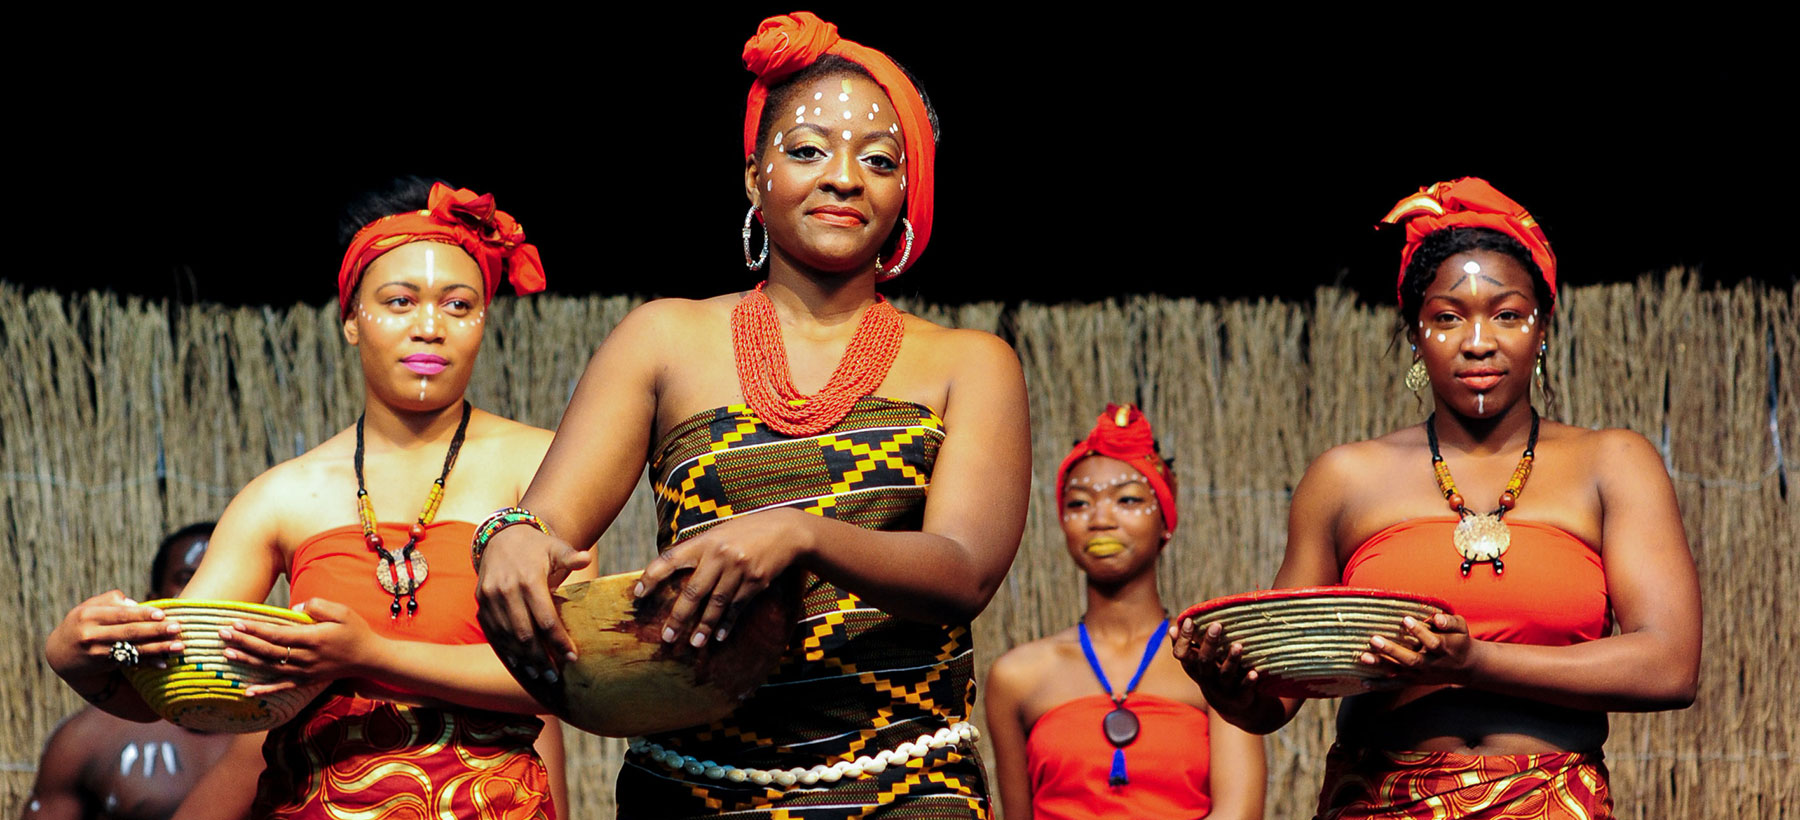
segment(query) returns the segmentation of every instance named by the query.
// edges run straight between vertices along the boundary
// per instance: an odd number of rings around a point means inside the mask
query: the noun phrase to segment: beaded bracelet
[[[550,534],[548,527],[534,514],[522,507],[512,506],[497,511],[482,521],[476,529],[471,548],[471,558],[473,566],[479,571],[482,555],[492,537],[508,527],[518,524],[530,524],[546,534]]]
[[[811,786],[821,781],[829,783],[845,778],[855,779],[867,774],[876,774],[891,766],[905,765],[910,760],[924,757],[932,750],[949,746],[966,745],[979,739],[980,733],[970,722],[958,722],[921,736],[915,741],[903,742],[896,748],[829,765],[821,764],[810,768],[772,769],[741,768],[693,758],[640,737],[628,740],[629,751],[646,757],[670,769],[710,779],[786,788],[795,785]]]

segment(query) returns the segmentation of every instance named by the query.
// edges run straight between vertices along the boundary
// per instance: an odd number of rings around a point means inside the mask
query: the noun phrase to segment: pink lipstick
[[[401,362],[409,369],[421,375],[435,375],[442,372],[448,366],[448,360],[440,356],[429,354],[413,354],[403,358]]]

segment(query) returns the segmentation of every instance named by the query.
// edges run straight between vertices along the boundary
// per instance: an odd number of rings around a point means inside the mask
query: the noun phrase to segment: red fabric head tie
[[[757,131],[771,86],[831,53],[866,69],[890,99],[901,129],[905,154],[906,216],[913,228],[912,251],[905,264],[909,269],[927,247],[932,227],[935,155],[935,140],[923,98],[898,65],[883,52],[839,37],[836,26],[807,11],[767,18],[746,43],[742,55],[746,68],[757,75],[747,96],[742,146],[746,158],[757,154]]]
[[[1520,205],[1480,178],[1466,177],[1452,181],[1439,182],[1401,200],[1381,221],[1382,225],[1406,224],[1406,242],[1402,255],[1399,280],[1403,282],[1406,269],[1415,251],[1426,237],[1439,230],[1457,227],[1483,227],[1505,233],[1518,241],[1527,249],[1542,272],[1553,298],[1557,290],[1556,262],[1547,237],[1534,218]]]
[[[337,279],[341,318],[347,318],[354,291],[364,270],[378,257],[398,246],[419,241],[432,241],[459,246],[475,259],[484,278],[486,300],[493,301],[503,275],[520,295],[544,291],[546,283],[537,246],[526,243],[524,230],[509,214],[496,208],[492,194],[477,194],[467,189],[454,189],[442,183],[434,183],[428,195],[428,209],[396,214],[379,219],[360,229],[347,248]]]
[[[1088,456],[1101,455],[1122,461],[1142,475],[1156,494],[1166,529],[1173,533],[1178,520],[1175,498],[1175,476],[1166,463],[1157,453],[1152,428],[1142,412],[1133,405],[1109,404],[1086,439],[1075,446],[1059,466],[1056,479],[1056,493],[1058,509],[1063,505],[1068,474],[1075,464]]]

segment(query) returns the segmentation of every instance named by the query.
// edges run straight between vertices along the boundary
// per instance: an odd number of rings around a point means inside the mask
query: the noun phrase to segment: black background
[[[1793,67],[1736,35],[1708,40],[1680,20],[1664,21],[1670,31],[1554,36],[1556,19],[1503,27],[1398,9],[1322,19],[1295,11],[1256,18],[1090,6],[1081,16],[1050,17],[1036,11],[858,5],[816,7],[847,36],[887,50],[921,78],[944,119],[933,244],[918,266],[884,290],[936,300],[1078,301],[1149,292],[1188,296],[1305,298],[1319,284],[1346,283],[1371,301],[1391,301],[1399,238],[1370,226],[1398,198],[1438,179],[1478,174],[1530,208],[1551,235],[1565,282],[1619,281],[1674,265],[1698,266],[1708,283],[1756,278],[1785,288],[1798,273],[1788,217],[1799,177],[1792,154]],[[14,151],[12,231],[22,251],[5,277],[23,285],[246,304],[329,301],[338,260],[335,217],[345,198],[396,173],[432,174],[495,196],[540,245],[553,292],[702,296],[748,285],[737,234],[744,214],[739,138],[747,74],[738,53],[760,18],[790,7],[666,4],[621,7],[610,16],[532,17],[494,6],[432,12],[429,19],[164,17],[111,22],[102,34],[55,25],[15,31],[13,129],[28,146]],[[1739,33],[1773,26],[1743,19]]]

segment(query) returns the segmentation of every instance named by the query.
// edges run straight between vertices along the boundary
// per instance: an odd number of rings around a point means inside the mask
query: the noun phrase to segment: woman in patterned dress
[[[918,260],[930,232],[933,117],[910,79],[884,55],[838,37],[833,26],[806,12],[767,20],[744,52],[757,76],[746,115],[744,185],[753,214],[766,231],[767,251],[757,255],[746,233],[746,265],[768,271],[758,288],[697,301],[669,299],[646,303],[623,320],[590,361],[542,467],[521,504],[546,523],[550,536],[520,525],[500,531],[485,548],[479,589],[484,627],[509,662],[538,665],[574,652],[548,596],[565,574],[592,561],[590,546],[618,513],[645,464],[658,499],[658,556],[646,569],[644,589],[692,567],[662,639],[678,646],[728,640],[734,612],[781,575],[795,573],[804,586],[800,627],[771,680],[725,721],[635,742],[619,779],[620,817],[854,817],[986,817],[987,787],[968,723],[974,695],[970,627],[1009,569],[1022,532],[1029,476],[1028,418],[1021,367],[1008,345],[988,333],[947,328],[895,310],[876,293],[876,283]],[[653,747],[739,771],[742,780],[668,767]]]

